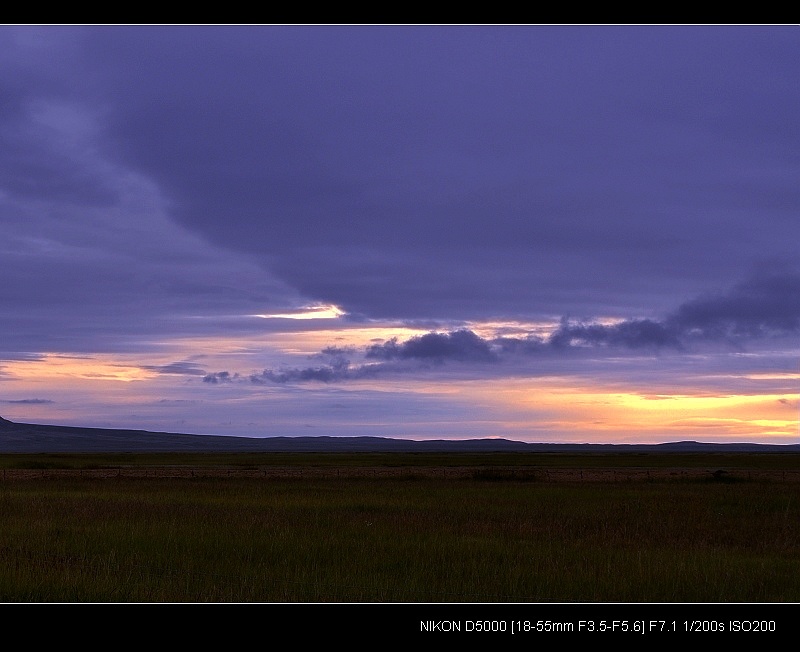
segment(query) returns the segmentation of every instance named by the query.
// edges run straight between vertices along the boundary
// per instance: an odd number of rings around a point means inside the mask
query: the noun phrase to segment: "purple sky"
[[[19,421],[241,435],[370,435],[418,438],[506,437],[531,441],[731,441],[796,443],[800,393],[800,28],[792,26],[532,26],[0,26],[0,416]]]

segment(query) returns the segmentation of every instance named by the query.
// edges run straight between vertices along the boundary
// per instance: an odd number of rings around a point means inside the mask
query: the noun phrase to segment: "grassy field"
[[[692,455],[398,454],[246,454],[138,455],[1,455],[0,462],[0,602],[346,602],[465,603],[524,602],[800,602],[800,456],[785,454]]]

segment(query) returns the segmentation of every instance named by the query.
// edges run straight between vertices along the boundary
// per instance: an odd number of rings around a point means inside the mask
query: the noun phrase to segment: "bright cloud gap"
[[[305,306],[297,310],[285,313],[269,314],[257,314],[253,316],[265,319],[295,319],[300,320],[323,319],[337,319],[348,314],[336,305],[330,304],[324,304],[322,305],[315,305]]]

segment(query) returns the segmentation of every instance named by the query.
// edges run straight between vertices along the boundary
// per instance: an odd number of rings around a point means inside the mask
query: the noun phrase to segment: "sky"
[[[416,439],[504,438],[534,442],[653,443],[675,441],[798,443],[800,437],[800,26],[778,25],[2,25],[0,39],[0,415],[11,421],[243,436],[377,436]]]

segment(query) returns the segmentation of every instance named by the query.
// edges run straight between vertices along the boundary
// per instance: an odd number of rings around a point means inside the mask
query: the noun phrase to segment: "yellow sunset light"
[[[705,433],[717,435],[755,437],[796,437],[798,427],[797,414],[798,394],[740,394],[722,395],[700,394],[647,394],[633,390],[621,391],[615,388],[608,391],[596,386],[585,387],[570,385],[567,379],[547,379],[461,384],[464,398],[502,408],[519,427],[528,419],[547,425],[555,430],[587,433],[603,433],[601,439],[628,432],[669,434],[677,439],[699,439]]]
[[[285,313],[271,314],[257,314],[256,317],[268,319],[297,319],[301,320],[314,319],[335,319],[347,314],[347,313],[337,306],[332,304],[319,304],[317,305],[305,306],[295,311]]]

